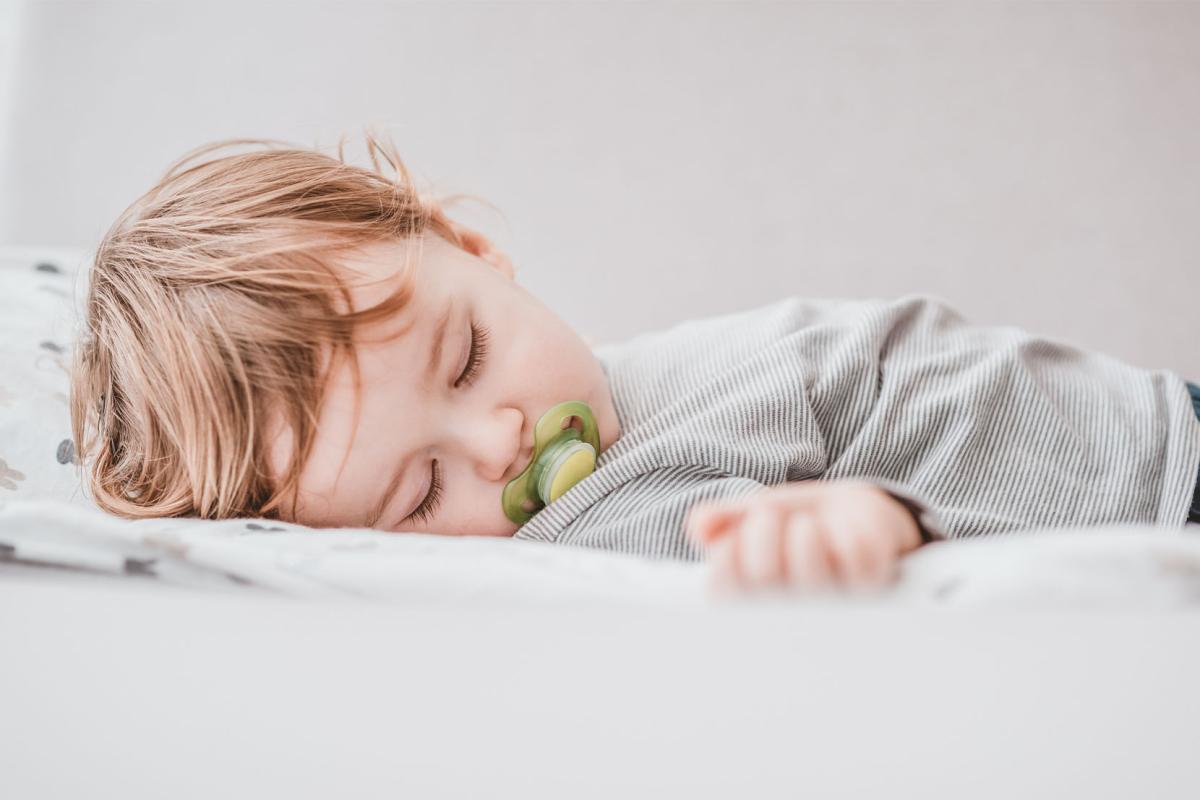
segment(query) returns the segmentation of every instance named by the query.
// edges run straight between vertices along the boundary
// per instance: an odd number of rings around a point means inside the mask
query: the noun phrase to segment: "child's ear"
[[[450,227],[461,239],[465,249],[490,264],[498,271],[510,280],[514,277],[515,270],[510,259],[501,251],[497,249],[487,237],[475,230],[452,220],[448,220]]]

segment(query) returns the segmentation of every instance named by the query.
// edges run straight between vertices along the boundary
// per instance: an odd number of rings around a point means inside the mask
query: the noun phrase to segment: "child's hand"
[[[690,509],[685,529],[695,542],[708,547],[709,589],[738,590],[769,586],[813,589],[843,585],[856,588],[879,587],[894,581],[898,558],[922,542],[917,524],[910,512],[881,488],[859,480],[788,482],[742,499],[720,503],[704,503]]]

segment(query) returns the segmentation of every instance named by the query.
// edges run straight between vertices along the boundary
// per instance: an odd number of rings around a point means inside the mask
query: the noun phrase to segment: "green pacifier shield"
[[[554,406],[541,416],[534,429],[534,446],[530,462],[520,474],[507,484],[502,494],[502,506],[507,518],[519,524],[524,524],[539,510],[560,496],[585,477],[594,471],[596,458],[600,452],[598,430],[591,408],[583,401],[567,401]],[[563,429],[563,423],[572,417],[578,417],[582,424],[582,433],[573,426]]]

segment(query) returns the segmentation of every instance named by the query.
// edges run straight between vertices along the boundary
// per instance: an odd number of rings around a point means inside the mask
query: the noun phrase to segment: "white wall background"
[[[486,230],[515,259],[520,280],[584,334],[605,342],[682,320],[767,303],[780,295],[891,296],[917,290],[940,294],[979,322],[1013,324],[1154,368],[1200,377],[1200,3],[548,4],[28,2],[0,11],[0,69],[10,69],[0,146],[0,244],[94,246],[113,218],[183,152],[212,138],[274,136],[322,148],[369,123],[389,130],[416,176],[434,191],[478,193],[501,208],[504,218],[478,207],[459,217]]]

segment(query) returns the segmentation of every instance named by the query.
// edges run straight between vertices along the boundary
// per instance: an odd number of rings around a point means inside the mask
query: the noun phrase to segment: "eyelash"
[[[462,374],[454,383],[455,388],[471,385],[477,377],[488,352],[488,342],[489,330],[486,326],[471,324],[472,338],[468,362]],[[442,490],[441,475],[436,458],[433,462],[431,490],[419,506],[403,522],[424,521],[433,516],[437,509],[441,499]]]
[[[471,326],[472,335],[470,353],[467,364],[462,375],[455,383],[455,388],[459,388],[460,380],[465,387],[471,385],[477,376],[481,365],[487,356],[488,348],[489,329],[485,326],[477,325],[473,322]]]
[[[435,458],[432,470],[433,474],[431,490],[424,500],[413,513],[408,516],[405,521],[423,521],[432,516],[440,502],[442,486],[440,478],[441,476],[438,463]]]

